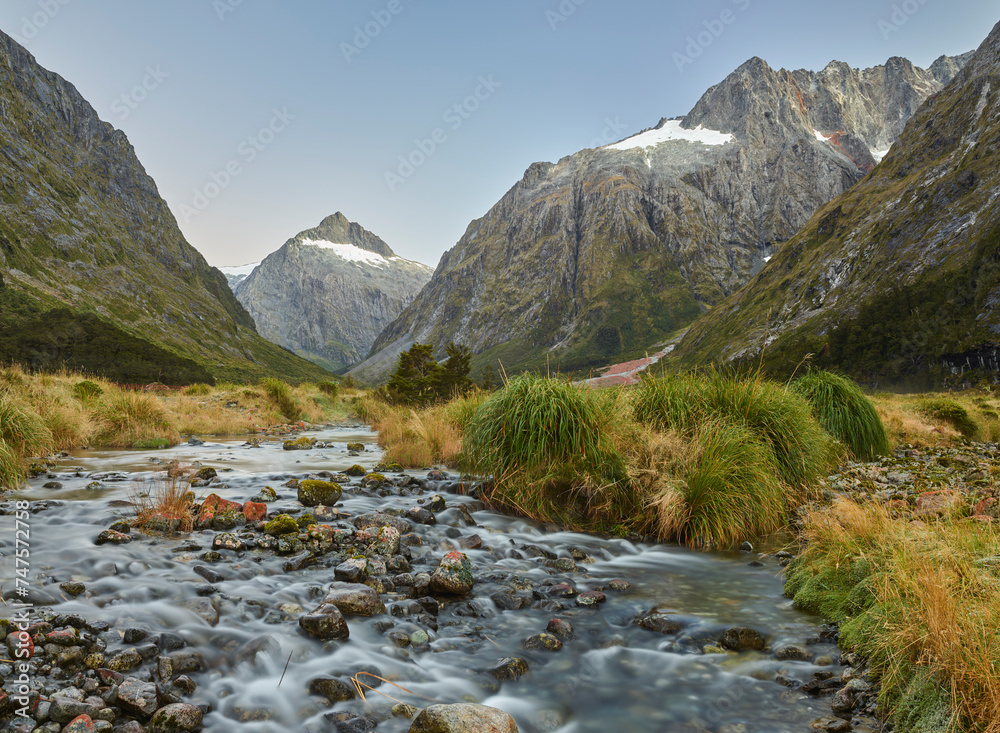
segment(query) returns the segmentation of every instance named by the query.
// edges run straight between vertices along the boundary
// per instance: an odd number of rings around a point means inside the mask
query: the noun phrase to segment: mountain
[[[756,57],[707,92],[687,117],[669,120],[616,144],[580,152],[554,163],[538,163],[482,218],[471,223],[462,239],[444,255],[430,283],[410,306],[378,338],[368,359],[352,372],[371,380],[386,376],[399,352],[415,342],[461,342],[477,354],[474,365],[500,360],[508,369],[544,365],[547,361],[566,370],[595,366],[642,353],[739,289],[778,248],[807,222],[816,209],[860,181],[892,145],[905,123],[926,97],[939,91],[966,59],[942,57],[927,71],[894,57],[884,65],[861,71],[835,61],[819,72],[775,70]]]
[[[883,162],[864,181],[817,212],[803,230],[785,245],[745,288],[697,322],[679,345],[675,359],[687,365],[716,361],[761,363],[777,372],[789,373],[809,353],[819,366],[834,367],[874,384],[926,389],[953,380],[970,381],[970,370],[995,381],[1000,363],[1000,219],[1000,23],[943,92],[932,96],[909,122]]]
[[[218,268],[226,278],[231,290],[235,291],[239,284],[243,282],[253,271],[257,267],[261,264],[260,261],[239,266],[223,267]]]
[[[264,336],[331,370],[341,370],[361,360],[368,352],[377,336],[413,299],[430,278],[432,271],[430,267],[398,257],[385,242],[339,213],[325,219],[318,227],[301,232],[257,265],[235,288],[236,296],[252,316]]]
[[[41,67],[25,49],[0,31],[0,361],[16,361],[38,368],[66,366],[96,372],[121,381],[210,381],[216,377],[250,379],[279,372],[293,379],[317,376],[323,372],[257,335],[251,317],[232,295],[222,274],[186,242],[166,204],[137,158],[125,134],[104,122],[70,83]]]

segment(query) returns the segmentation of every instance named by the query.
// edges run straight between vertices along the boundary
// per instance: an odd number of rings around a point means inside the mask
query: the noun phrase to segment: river
[[[801,732],[830,711],[828,704],[774,681],[779,676],[804,683],[817,672],[839,669],[803,661],[777,661],[769,652],[701,653],[731,626],[749,626],[765,634],[772,649],[784,643],[806,644],[814,657],[839,656],[834,644],[817,639],[821,620],[796,611],[782,594],[782,574],[777,560],[742,553],[696,552],[679,547],[548,531],[538,524],[485,510],[471,497],[449,492],[455,480],[374,496],[348,485],[338,508],[351,515],[416,506],[438,492],[448,502],[436,525],[413,524],[422,544],[411,548],[413,572],[431,572],[444,552],[460,548],[471,559],[477,581],[471,598],[441,600],[437,617],[414,612],[412,601],[391,592],[381,594],[390,612],[373,618],[349,617],[350,639],[323,643],[301,633],[296,618],[315,607],[334,577],[331,567],[285,568],[287,558],[260,550],[223,553],[223,560],[210,564],[200,557],[212,546],[212,530],[174,538],[136,536],[131,544],[96,546],[93,539],[128,510],[119,506],[140,483],[150,484],[168,460],[214,467],[225,485],[196,489],[200,499],[210,491],[242,503],[268,485],[280,494],[268,513],[300,509],[294,489],[283,488],[286,481],[320,471],[339,472],[356,463],[370,470],[383,458],[372,432],[361,426],[326,429],[311,435],[332,447],[291,453],[274,440],[253,447],[242,440],[213,441],[158,451],[77,451],[13,497],[45,508],[29,516],[32,599],[51,602],[54,612],[107,621],[107,654],[172,632],[206,659],[205,669],[189,674],[197,687],[185,701],[211,706],[203,726],[209,731],[336,730],[324,715],[334,710],[357,710],[380,720],[377,731],[406,731],[410,721],[389,715],[394,701],[375,693],[330,707],[307,691],[312,678],[330,676],[345,679],[367,670],[407,688],[380,685],[381,692],[414,705],[472,701],[504,709],[516,719],[521,731],[589,732],[708,731],[715,733]],[[576,634],[557,652],[522,649],[523,640],[544,630],[554,616],[571,622]],[[14,585],[14,516],[0,516],[5,599]],[[631,623],[637,616],[656,608],[676,616],[685,626],[678,634],[662,635]],[[496,682],[483,672],[508,656],[526,659],[530,671],[516,681]],[[581,591],[603,589],[608,600],[594,608],[547,593],[562,581]],[[503,611],[489,597],[509,587],[534,588],[530,607]],[[177,603],[201,597],[210,599],[221,615],[215,626]],[[580,559],[574,572],[555,568],[547,555]],[[387,634],[390,626],[419,642],[400,648]],[[69,580],[85,584],[86,592],[74,598],[58,587]],[[223,578],[210,584],[193,570],[206,565]],[[346,443],[363,442],[368,450],[358,456],[347,455]],[[476,533],[483,547],[466,550],[459,541]],[[631,586],[616,592],[608,584],[617,578]],[[468,526],[462,507],[472,510],[475,526]],[[58,683],[38,680],[49,694]],[[425,481],[427,470],[406,473]],[[42,488],[54,480],[61,488]]]

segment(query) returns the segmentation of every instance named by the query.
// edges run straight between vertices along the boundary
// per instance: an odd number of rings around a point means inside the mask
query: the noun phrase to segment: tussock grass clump
[[[319,391],[331,398],[337,398],[340,388],[339,384],[337,382],[329,381],[326,381],[318,383],[317,387]]]
[[[492,488],[486,493],[486,500],[535,518],[552,520],[583,527],[609,526],[619,523],[622,517],[632,517],[638,509],[637,498],[626,480],[624,459],[612,440],[613,426],[617,416],[608,412],[608,403],[590,390],[562,381],[522,375],[484,401],[468,423],[464,436],[462,465],[469,472],[493,478]]]
[[[668,376],[643,380],[637,391],[634,404],[634,416],[639,422],[660,429],[671,429],[694,433],[700,425],[713,420],[722,420],[742,425],[758,438],[772,447],[781,479],[798,490],[805,490],[834,466],[840,454],[837,444],[812,415],[811,407],[803,398],[779,385],[759,377],[735,376],[713,373],[704,377],[690,375]]]
[[[121,391],[104,396],[93,411],[99,426],[94,437],[96,443],[103,446],[130,447],[141,441],[162,438],[175,442],[179,441],[179,436],[173,428],[167,412],[162,403],[152,395],[127,391]]]
[[[841,498],[831,507],[809,514],[805,527],[806,548],[789,568],[786,591],[799,607],[841,624],[841,645],[865,655],[881,684],[882,700],[899,730],[947,730],[955,723],[958,730],[1000,732],[1000,649],[996,642],[1000,632],[1000,536],[991,526],[968,522],[923,524],[894,521],[883,506],[860,505]]]
[[[663,538],[702,548],[735,546],[744,540],[773,532],[786,524],[788,501],[785,488],[778,476],[777,466],[772,449],[741,424],[720,420],[710,420],[700,425],[687,444],[688,456],[673,472],[674,478],[651,500],[656,516],[656,534]]]
[[[266,395],[275,405],[283,417],[290,421],[296,421],[301,419],[303,409],[301,403],[293,396],[291,386],[284,381],[272,378],[265,378],[260,381],[260,385]]]
[[[809,402],[817,419],[830,434],[841,441],[857,459],[867,461],[890,452],[889,440],[884,426],[873,404],[855,383],[841,376],[821,370],[813,370],[790,384],[791,389]]]
[[[0,485],[13,488],[23,482],[27,474],[28,457],[50,453],[53,447],[52,434],[40,416],[28,406],[4,395],[0,395]]]
[[[206,396],[212,393],[213,389],[210,385],[202,383],[197,383],[188,386],[184,390],[184,394],[190,396]]]

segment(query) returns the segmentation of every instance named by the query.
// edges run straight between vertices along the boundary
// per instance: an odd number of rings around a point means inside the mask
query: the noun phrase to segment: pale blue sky
[[[259,259],[338,209],[385,239],[400,255],[432,265],[458,240],[471,220],[484,214],[536,160],[554,160],[605,140],[611,142],[689,110],[705,90],[753,55],[776,67],[820,69],[833,58],[864,68],[900,54],[925,67],[941,54],[955,54],[976,48],[1000,17],[996,2],[961,0],[847,0],[838,3],[783,0],[716,0],[698,3],[663,0],[8,0],[0,6],[0,28],[26,45],[42,65],[72,81],[105,119],[126,132],[192,244],[214,265],[235,265]],[[400,170],[400,156],[411,156],[418,166]]]

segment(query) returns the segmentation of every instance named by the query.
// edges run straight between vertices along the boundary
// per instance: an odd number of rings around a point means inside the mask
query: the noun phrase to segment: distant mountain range
[[[705,94],[687,117],[661,120],[656,127],[606,147],[581,151],[554,164],[538,163],[482,218],[472,222],[457,245],[444,254],[428,286],[377,339],[367,359],[351,372],[375,382],[390,373],[397,355],[415,342],[431,342],[440,350],[450,341],[463,343],[474,351],[474,366],[502,363],[508,371],[541,366],[577,371],[644,354],[740,289],[823,205],[861,181],[892,146],[908,120],[927,97],[940,92],[967,60],[967,56],[940,58],[926,71],[899,57],[863,71],[835,61],[819,72],[775,70],[758,57],[750,60]]]
[[[228,277],[238,299],[253,317],[262,335],[331,370],[341,370],[357,362],[367,354],[378,335],[414,298],[431,277],[432,268],[398,257],[385,242],[338,212],[324,220],[318,227],[301,232],[257,265],[229,269]]]
[[[0,32],[0,362],[15,361],[39,368],[72,367],[94,372],[125,382],[156,381],[181,383],[219,378],[247,380],[278,373],[290,379],[319,378],[326,372],[260,337],[249,314],[233,296],[223,275],[186,242],[170,211],[137,158],[125,134],[101,120],[70,82],[38,65],[34,58],[10,37]]]
[[[697,321],[672,357],[678,363],[692,367],[712,361],[760,364],[777,373],[789,373],[811,353],[811,363],[839,369],[874,385],[919,389],[996,379],[1000,366],[1000,31],[1000,23],[943,92],[933,95],[908,123],[882,163],[858,185],[821,208],[745,288]]]

